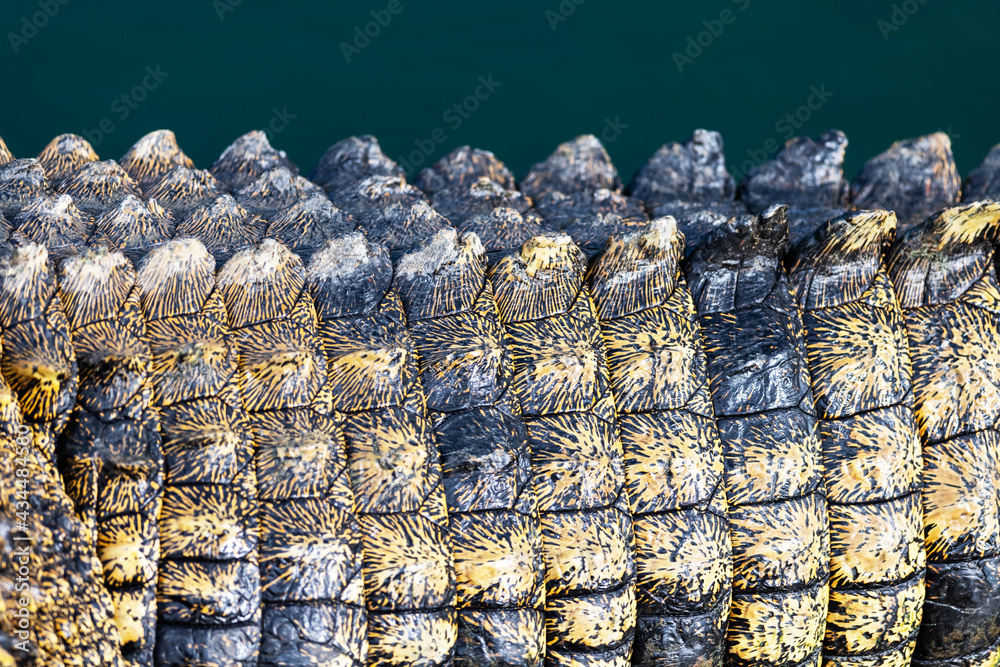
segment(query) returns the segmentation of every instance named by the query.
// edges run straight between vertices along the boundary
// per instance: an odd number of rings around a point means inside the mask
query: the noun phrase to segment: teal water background
[[[625,181],[663,142],[687,139],[697,126],[722,131],[731,168],[738,172],[767,158],[793,133],[815,136],[833,126],[849,135],[846,170],[850,178],[864,161],[897,140],[939,130],[950,133],[959,168],[964,176],[1000,138],[1000,3],[937,0],[871,1],[714,0],[703,2],[608,2],[604,0],[522,0],[463,2],[392,0],[275,3],[256,0],[103,1],[67,0],[3,0],[0,6],[1,135],[17,157],[33,157],[53,135],[68,131],[87,135],[102,158],[118,158],[141,135],[156,128],[173,128],[181,145],[200,167],[208,167],[231,140],[250,129],[271,127],[272,141],[307,172],[329,144],[352,134],[375,133],[388,154],[414,168],[428,165],[456,146],[466,143],[494,151],[518,176],[562,141],[587,132],[602,136]]]

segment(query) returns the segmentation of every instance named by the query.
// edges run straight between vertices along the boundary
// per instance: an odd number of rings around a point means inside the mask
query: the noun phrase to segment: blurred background
[[[173,128],[184,151],[205,169],[238,134],[264,128],[306,173],[330,144],[352,134],[375,133],[387,154],[413,172],[463,143],[494,151],[518,176],[561,142],[584,132],[603,138],[625,181],[666,140],[686,140],[697,126],[722,131],[730,167],[737,175],[770,158],[789,136],[840,128],[849,136],[845,173],[850,179],[865,160],[901,139],[940,130],[949,133],[960,172],[966,175],[1000,139],[1000,57],[995,49],[1000,3],[933,0],[862,1],[724,0],[626,3],[595,0],[517,0],[452,3],[408,0],[266,3],[259,0],[185,0],[151,3],[119,0],[4,0],[0,6],[2,92],[0,134],[17,157],[34,157],[54,134],[73,132],[86,135],[102,158],[119,158],[138,137],[157,128]]]

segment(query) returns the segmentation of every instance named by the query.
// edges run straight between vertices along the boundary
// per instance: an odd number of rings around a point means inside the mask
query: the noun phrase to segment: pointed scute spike
[[[192,236],[201,240],[221,265],[237,251],[261,240],[267,223],[261,218],[248,212],[230,195],[226,194],[218,198],[210,204],[204,205],[192,211],[178,223],[175,236]]]
[[[956,244],[971,244],[986,238],[995,238],[1000,226],[1000,201],[983,200],[948,207],[936,213],[929,218],[926,224],[934,230],[939,239],[939,247]]]
[[[64,194],[53,197],[49,196],[38,197],[29,201],[12,220],[14,229],[35,243],[44,244],[55,257],[64,257],[71,248],[82,246],[88,239],[92,231],[92,220],[78,209],[71,196]]]
[[[99,215],[129,195],[141,197],[141,192],[134,180],[113,159],[85,164],[60,187],[60,192],[71,195],[79,209],[92,215]]]
[[[37,197],[44,196],[52,193],[51,185],[38,161],[33,158],[14,160],[0,167],[0,212],[8,218],[12,218],[29,201]]]
[[[114,207],[107,210],[97,219],[96,230],[104,235],[134,263],[138,261],[153,248],[166,242],[172,237],[175,224],[173,218],[154,200],[145,201],[133,195],[128,195]]]
[[[396,271],[399,276],[406,277],[435,274],[445,265],[458,262],[463,255],[480,256],[484,254],[484,249],[477,235],[473,234],[460,235],[453,227],[446,227],[438,231],[402,257],[396,265]]]
[[[526,241],[522,246],[520,253],[520,259],[524,263],[526,274],[534,279],[540,272],[558,270],[573,269],[586,264],[586,257],[568,234],[558,232],[539,235]]]
[[[154,320],[172,316],[199,312],[214,287],[215,260],[201,241],[193,238],[181,238],[172,240],[152,250],[140,263],[136,277],[136,284],[139,289],[141,302],[147,320]]]
[[[52,139],[38,155],[38,161],[45,171],[49,179],[57,189],[75,173],[87,164],[99,161],[98,155],[90,143],[86,139],[75,134],[62,134]]]
[[[961,183],[953,158],[950,139],[945,133],[938,133],[895,142],[887,151],[871,159],[864,165],[851,185],[851,202],[856,208],[895,210],[901,232],[904,232],[935,212],[958,201]]]
[[[664,145],[639,169],[628,189],[630,195],[641,200],[651,207],[665,202],[708,202],[732,200],[735,192],[735,183],[726,168],[722,136],[717,132],[697,128],[685,144],[671,142]]]
[[[357,224],[353,216],[334,205],[324,193],[318,193],[301,200],[277,214],[271,219],[266,235],[282,242],[306,262],[328,241],[347,234],[356,228]]]
[[[15,159],[12,153],[2,138],[0,136],[0,165],[3,165],[14,160]]]
[[[581,135],[571,141],[560,144],[552,154],[544,161],[533,165],[520,184],[520,189],[534,199],[539,199],[549,193],[557,191],[567,194],[580,191],[604,188],[617,192],[621,192],[622,182],[603,144],[593,135]]]
[[[32,319],[43,314],[49,300],[56,289],[55,278],[46,248],[40,244],[28,242],[15,246],[4,244],[0,245],[0,328],[6,329],[17,323]]]
[[[284,167],[278,167],[263,174],[251,183],[236,191],[233,196],[247,210],[269,219],[282,210],[290,207],[299,201],[313,195],[324,194],[322,189],[305,178],[296,175]]]
[[[430,195],[445,189],[466,187],[471,183],[481,178],[490,179],[506,189],[513,189],[515,185],[514,177],[502,162],[491,152],[465,145],[455,149],[429,167],[421,170],[413,184]]]
[[[665,216],[652,220],[645,230],[624,235],[615,235],[608,240],[603,251],[593,260],[587,275],[601,319],[616,319],[650,307],[671,296],[679,276],[679,266],[683,255],[685,240],[674,218]]]
[[[162,206],[173,213],[179,219],[195,208],[210,203],[224,194],[224,189],[209,171],[177,167],[164,175],[159,181],[148,190],[147,194],[150,199],[154,199]]]
[[[226,189],[235,190],[251,183],[262,174],[272,169],[283,167],[297,175],[298,169],[288,158],[286,152],[273,149],[264,132],[256,130],[241,136],[226,148],[211,168],[211,172]]]
[[[486,270],[485,250],[477,235],[472,233],[460,234],[454,228],[446,227],[425,239],[399,260],[396,265],[395,283],[406,307],[408,319],[414,321],[442,317],[470,310],[483,289]]]
[[[137,183],[142,190],[146,191],[154,185],[166,174],[176,167],[194,168],[194,163],[180,148],[173,132],[169,130],[156,130],[143,136],[117,161]]]
[[[135,274],[132,264],[123,254],[102,243],[82,247],[78,253],[62,261],[58,268],[60,291],[64,309],[72,331],[89,324],[115,316],[116,310],[126,299],[134,284]]]
[[[235,329],[288,316],[304,286],[305,278],[301,260],[281,243],[273,239],[265,239],[259,243],[237,253],[225,263],[217,275],[216,284],[225,301],[231,325]]]
[[[361,232],[353,232],[344,236],[328,241],[321,250],[313,255],[306,272],[308,284],[315,301],[320,319],[339,318],[367,313],[381,302],[391,285],[393,276],[393,270],[388,250],[380,244],[373,243]]]
[[[963,184],[962,189],[963,201],[975,201],[987,199],[1000,200],[1000,144],[996,144],[990,151],[979,166],[971,172]]]
[[[329,192],[345,189],[371,176],[386,176],[401,177],[405,175],[403,168],[385,155],[374,135],[352,136],[339,141],[328,148],[310,172],[307,178]]]
[[[800,306],[808,310],[833,307],[859,299],[872,284],[883,265],[883,256],[895,239],[897,222],[894,212],[880,210],[850,211],[827,221],[810,237],[801,241],[790,252],[786,262],[790,265],[789,278]]]

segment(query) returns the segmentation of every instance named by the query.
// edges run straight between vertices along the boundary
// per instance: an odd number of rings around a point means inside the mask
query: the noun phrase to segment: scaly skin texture
[[[489,270],[502,323],[509,338],[514,364],[514,389],[523,414],[532,451],[532,470],[541,518],[546,592],[547,665],[623,666],[629,664],[635,627],[635,543],[625,471],[625,459],[618,433],[604,344],[594,305],[584,281],[585,256],[565,233],[533,237],[518,253],[504,257]]]
[[[904,311],[914,375],[913,389],[917,422],[923,447],[923,495],[927,572],[926,603],[914,658],[915,665],[995,665],[1000,657],[997,645],[1000,640],[1000,435],[995,428],[1000,409],[1000,286],[997,278],[991,241],[1000,225],[1000,202],[975,202],[942,210],[899,239],[889,255],[888,270]]]
[[[158,606],[156,664],[161,667],[197,664],[206,667],[256,667],[261,633],[261,577],[258,562],[258,504],[253,441],[239,390],[237,347],[228,326],[225,304],[215,287],[215,261],[198,240],[174,240],[152,251],[138,267],[137,284],[152,357],[153,404],[160,409],[165,473],[162,510],[160,518],[161,557],[157,593]]]
[[[81,371],[77,401],[59,444],[59,461],[66,489],[87,529],[104,569],[104,581],[112,597],[124,658],[129,665],[152,667],[156,624],[156,589],[160,550],[159,524],[163,485],[163,467],[158,414],[151,406],[152,390],[150,382],[151,360],[133,267],[124,256],[103,246],[91,246],[62,262],[58,270],[59,292],[67,315]]]
[[[741,667],[753,665],[814,665],[819,662],[828,604],[829,536],[819,443],[802,322],[780,260],[787,245],[787,224],[784,207],[772,207],[759,216],[739,216],[715,229],[692,253],[685,271],[696,305],[705,341],[715,411],[724,448],[727,496],[729,501],[734,574],[732,611],[728,633],[728,663]]]
[[[16,636],[17,641],[26,641],[27,653],[16,649],[11,652],[19,665],[82,667],[102,666],[123,667],[111,598],[102,583],[101,566],[92,546],[90,533],[79,519],[52,465],[33,442],[30,429],[22,420],[17,400],[6,380],[0,377],[0,512],[14,518],[14,533],[7,535],[13,550],[2,549],[5,557],[14,556],[18,568],[27,567],[28,589],[18,593],[18,597],[26,595],[30,613],[27,638]],[[0,635],[9,633],[13,628],[7,624],[15,618],[4,613],[0,622]],[[0,664],[3,664],[3,644],[0,640]],[[0,592],[5,594],[3,581],[0,575]]]
[[[307,275],[319,318],[319,330],[328,361],[328,378],[333,408],[340,415],[347,444],[348,466],[363,537],[365,599],[369,615],[369,665],[376,667],[442,667],[452,663],[457,632],[455,604],[456,584],[442,474],[413,346],[397,291],[392,286],[392,267],[386,247],[370,243],[363,234],[355,233],[332,241],[312,258]]]
[[[258,130],[254,130],[238,138],[224,150],[211,168],[211,173],[226,191],[235,191],[251,183],[268,171],[281,167],[288,169],[293,175],[298,175],[298,169],[288,158],[285,152],[272,148],[264,132]]]
[[[397,263],[395,281],[405,308],[442,463],[457,578],[458,635],[455,664],[463,666],[532,667],[541,665],[545,654],[543,556],[537,502],[531,478],[531,450],[512,388],[514,369],[509,346],[503,334],[490,282],[486,278],[486,254],[477,236],[448,229],[440,231]]]
[[[646,232],[612,238],[587,273],[607,350],[612,392],[618,409],[628,489],[632,500],[636,542],[638,620],[632,665],[692,667],[722,665],[731,597],[732,559],[725,488],[722,444],[715,424],[707,367],[694,305],[679,266],[685,243],[673,217],[654,220]]]
[[[194,169],[194,163],[178,146],[174,133],[169,130],[157,130],[144,135],[117,161],[145,194],[170,171],[179,167]]]
[[[56,189],[60,188],[67,180],[81,168],[89,163],[98,161],[99,157],[89,142],[79,135],[71,134],[62,134],[52,139],[39,154],[37,158],[38,162],[46,172],[46,176]]]
[[[733,201],[736,190],[734,180],[727,170],[722,138],[718,132],[697,129],[685,144],[671,142],[664,145],[639,169],[627,190],[631,196],[643,202],[649,212],[654,218],[669,215],[675,218],[686,242],[686,250],[690,251],[713,226],[746,211],[743,202]]]
[[[319,335],[315,307],[306,289],[303,262],[280,243],[269,239],[232,257],[218,273],[217,288],[225,300],[229,321],[240,356],[239,382],[256,448],[255,460],[260,508],[260,548],[262,611],[261,666],[316,665],[363,666],[367,655],[367,615],[363,598],[362,538],[349,477],[343,432],[332,414],[332,398],[327,382],[327,362]]]
[[[921,498],[922,461],[912,397],[912,371],[903,315],[881,257],[895,237],[895,214],[885,211],[859,211],[831,219],[811,238],[800,243],[790,254],[790,279],[803,315],[812,386],[819,418],[831,530],[831,590],[823,657],[826,665],[852,665],[859,659],[872,666],[907,665],[911,659],[923,608],[925,552]]]
[[[78,387],[78,367],[70,336],[70,329],[57,288],[54,268],[44,247],[32,242],[14,247],[8,246],[0,249],[0,329],[2,336],[3,353],[0,357],[0,372],[15,393],[25,421],[32,430],[34,441],[47,466],[56,466],[56,441],[66,424],[75,401]],[[51,473],[56,480],[60,478],[54,468]]]

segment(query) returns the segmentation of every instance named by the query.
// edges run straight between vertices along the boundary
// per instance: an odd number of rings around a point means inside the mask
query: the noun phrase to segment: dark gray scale
[[[13,218],[25,204],[34,199],[54,194],[51,185],[46,176],[43,167],[34,159],[11,160],[0,167],[0,211],[8,220]]]
[[[465,667],[484,666],[541,666],[545,652],[544,593],[542,547],[537,504],[531,477],[531,451],[513,387],[514,370],[510,350],[501,326],[490,282],[486,278],[486,251],[473,233],[460,235],[446,227],[397,262],[395,283],[405,308],[441,460],[456,573],[458,624],[455,664]]]
[[[566,234],[547,234],[530,239],[518,253],[506,256],[492,266],[489,275],[503,327],[509,340],[514,367],[514,391],[521,408],[531,448],[531,467],[541,522],[546,593],[546,665],[602,665],[626,667],[632,651],[636,614],[636,575],[635,544],[622,445],[619,435],[603,340],[594,304],[584,281],[586,257]]]
[[[304,263],[308,263],[314,253],[320,250],[327,241],[343,236],[356,229],[357,223],[352,215],[335,206],[324,193],[320,192],[301,199],[272,217],[264,236],[279,240],[301,258]]]
[[[645,227],[649,221],[642,203],[638,200],[607,189],[596,189],[565,194],[558,191],[549,193],[536,202],[536,207],[542,218],[542,225],[548,229],[561,231],[569,234],[588,256],[595,255],[612,235],[629,233]]]
[[[37,197],[29,201],[12,219],[13,234],[28,241],[45,245],[54,261],[73,253],[89,239],[95,226],[93,218],[79,210],[70,195],[62,195]]]
[[[513,175],[499,159],[491,152],[465,145],[455,149],[429,167],[422,170],[414,180],[414,185],[429,195],[434,195],[444,190],[463,190],[484,177],[496,183],[504,190],[514,190],[515,184]]]
[[[824,646],[824,663],[830,667],[848,667],[862,661],[866,665],[891,667],[910,664],[924,603],[924,531],[921,499],[922,459],[913,404],[912,369],[903,314],[882,258],[895,236],[895,215],[886,211],[857,211],[833,218],[793,249],[789,256],[789,277],[803,314],[809,367],[818,416],[830,525],[830,602]]]
[[[45,171],[48,179],[56,190],[60,189],[69,178],[87,164],[98,161],[99,157],[89,142],[84,138],[74,134],[62,134],[51,140],[36,158]]]
[[[330,193],[331,199],[335,205],[351,214],[357,221],[359,226],[373,241],[385,245],[395,259],[417,242],[446,226],[449,222],[432,208],[421,191],[406,182],[403,177],[387,176],[372,176],[360,182]]]
[[[327,361],[317,328],[316,310],[306,287],[302,261],[274,239],[266,240],[235,255],[219,270],[216,289],[222,294],[239,357],[239,383],[254,442],[259,511],[262,630],[259,665],[337,665],[364,667],[368,651],[367,624],[362,569],[362,535],[350,481],[344,436],[333,412],[331,392],[327,384]]]
[[[70,335],[69,324],[57,289],[55,269],[44,246],[28,242],[0,247],[0,328],[3,350],[0,356],[0,371],[17,398],[25,422],[30,426],[35,445],[49,466],[56,466],[56,442],[68,420],[75,401],[78,387],[78,366]]]
[[[995,665],[1000,659],[1000,393],[1000,285],[997,274],[993,241],[1000,229],[1000,202],[980,201],[945,208],[900,237],[888,255],[887,267],[902,306],[913,369],[913,390],[916,419],[922,443],[924,529],[927,558],[926,598],[913,664],[922,667],[937,665],[960,667]]]
[[[159,409],[164,465],[164,486],[160,523],[160,563],[157,587],[157,631],[155,661],[156,666],[257,667],[261,638],[261,568],[258,555],[259,521],[254,443],[239,388],[238,348],[228,325],[226,307],[215,285],[215,261],[201,242],[191,238],[173,240],[151,251],[139,265],[136,281],[151,354],[152,405]]]
[[[692,298],[680,268],[685,242],[673,217],[655,219],[645,231],[611,238],[587,274],[607,351],[611,390],[617,409],[636,541],[637,619],[632,664],[646,666],[705,667],[724,663],[733,571],[726,498],[722,445],[714,419],[707,364]]]
[[[153,667],[156,630],[156,590],[160,550],[159,523],[163,485],[163,464],[157,411],[152,407],[151,358],[132,265],[122,254],[99,245],[86,247],[59,265],[59,291],[70,326],[79,366],[79,383],[76,404],[58,446],[63,482],[88,530],[104,569],[104,582],[112,598],[124,659],[128,665]]]
[[[102,565],[95,553],[92,534],[78,517],[57,470],[48,455],[32,437],[32,427],[23,420],[18,400],[5,377],[0,376],[0,507],[11,507],[17,531],[14,542],[19,567],[27,566],[30,589],[18,594],[29,598],[29,652],[15,650],[16,664],[59,665],[105,665],[119,667],[123,665],[112,600],[103,584]],[[13,285],[5,284],[5,318],[10,319],[13,302],[19,302],[14,310],[37,311],[43,307],[49,291],[37,289],[41,284],[55,292],[54,281],[39,262],[45,249],[39,248],[34,262],[24,257],[4,260],[3,272],[7,280],[14,279],[22,283],[22,289],[10,289]],[[5,596],[6,610],[0,625],[5,630],[12,630],[14,598]],[[47,369],[43,364],[38,366],[43,375]],[[3,356],[8,357],[8,349],[3,348]]]
[[[203,205],[191,211],[182,219],[178,221],[174,233],[175,238],[193,237],[201,241],[219,264],[224,263],[237,252],[260,241],[263,237],[267,224],[265,219],[246,211],[231,195],[225,194],[209,204]]]
[[[841,214],[849,207],[849,185],[843,174],[843,160],[848,143],[846,135],[838,130],[827,130],[815,141],[808,137],[796,137],[789,140],[773,159],[758,166],[748,173],[738,189],[738,196],[745,204],[750,213],[758,214],[774,204],[788,204],[789,235],[791,244],[795,244],[810,234],[824,222]]]
[[[144,135],[117,161],[133,179],[145,194],[168,173],[177,168],[194,169],[194,163],[178,146],[174,133],[169,130],[157,130]]]
[[[320,336],[327,356],[327,376],[333,409],[340,415],[347,446],[349,472],[363,537],[365,601],[368,607],[369,665],[443,667],[453,663],[457,633],[455,602],[456,584],[442,472],[418,367],[418,360],[398,292],[392,286],[393,271],[388,251],[356,232],[330,242],[312,258],[306,276],[318,311]]]
[[[821,454],[802,320],[781,261],[788,242],[785,206],[774,206],[759,216],[741,215],[721,224],[705,237],[688,258],[685,272],[697,309],[705,344],[715,413],[723,445],[734,571],[732,609],[729,622],[727,663],[741,667],[755,665],[815,665],[819,661],[827,615],[830,556],[826,501],[822,475]]]
[[[285,167],[278,167],[263,174],[251,183],[234,192],[235,200],[250,213],[269,220],[280,212],[311,196],[324,194],[322,189],[303,177],[295,175]]]
[[[404,169],[384,154],[375,137],[371,135],[362,135],[357,137],[349,137],[330,146],[310,172],[308,178],[329,193],[350,189],[358,183],[372,176],[405,178]]]
[[[938,132],[930,135],[895,142],[884,152],[865,163],[851,184],[850,201],[856,209],[879,209],[890,210],[896,213],[900,233],[905,232],[935,212],[959,201],[961,181],[953,158],[950,138],[945,133]]]
[[[968,175],[962,186],[962,202],[968,202],[988,199],[1000,200],[1000,143],[991,149],[981,164]]]
[[[500,183],[484,176],[472,182],[439,190],[433,195],[432,204],[435,210],[443,216],[459,231],[465,233],[476,233],[491,258],[515,250],[532,237],[542,233],[542,218],[532,207],[532,200],[518,190],[507,188]]]
[[[72,196],[75,204],[84,213],[95,217],[112,208],[129,195],[141,197],[141,192],[138,186],[114,159],[87,163],[70,176],[57,191]]]
[[[226,148],[210,169],[211,173],[227,191],[235,191],[251,183],[268,171],[284,166],[294,175],[298,175],[298,169],[291,161],[285,152],[274,149],[270,144],[264,132],[256,130],[241,136]]]
[[[145,201],[130,194],[114,207],[105,211],[96,221],[93,238],[104,239],[124,254],[135,265],[153,249],[165,243],[173,237],[175,226],[174,218],[153,199]]]
[[[224,194],[224,189],[209,171],[177,167],[164,175],[156,184],[149,187],[146,192],[149,199],[154,199],[177,220],[181,219],[194,209],[212,202]]]
[[[674,217],[686,240],[686,252],[690,252],[703,236],[716,226],[732,217],[747,212],[744,203],[734,200],[736,190],[734,181],[726,168],[722,137],[718,132],[696,129],[686,144],[671,142],[664,145],[637,172],[627,190],[631,196],[642,201],[651,216],[657,218],[668,215]]]
[[[537,202],[546,195],[552,192],[561,192],[567,195],[577,192],[604,189],[621,193],[622,182],[606,150],[599,140],[593,135],[581,135],[570,141],[559,145],[547,159],[532,166],[519,184],[520,190]]]

